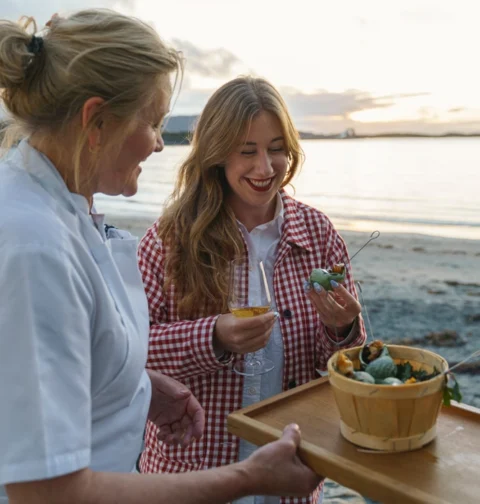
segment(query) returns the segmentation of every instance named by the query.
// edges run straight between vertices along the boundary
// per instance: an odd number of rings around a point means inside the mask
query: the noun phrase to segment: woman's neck
[[[252,206],[246,205],[243,201],[239,204],[234,201],[230,201],[229,203],[238,221],[239,221],[244,225],[248,232],[250,232],[255,228],[274,219],[277,202],[277,197],[274,197],[267,205],[258,207],[259,206]]]
[[[71,192],[83,195],[87,200],[91,209],[93,202],[93,192],[82,187],[80,190],[76,190],[73,182],[74,178],[71,165],[65,163],[65,157],[55,145],[43,141],[32,136],[29,140],[29,144],[38,151],[48,158],[61,176],[70,192]],[[68,148],[64,150],[68,152]]]

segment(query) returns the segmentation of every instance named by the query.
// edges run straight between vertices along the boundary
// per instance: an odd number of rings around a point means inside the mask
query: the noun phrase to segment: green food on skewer
[[[335,264],[331,270],[322,269],[322,268],[315,269],[311,272],[309,280],[311,284],[316,283],[320,284],[326,291],[333,290],[330,281],[333,280],[339,283],[343,283],[345,279],[346,269],[345,265],[342,263],[338,263],[340,264]]]

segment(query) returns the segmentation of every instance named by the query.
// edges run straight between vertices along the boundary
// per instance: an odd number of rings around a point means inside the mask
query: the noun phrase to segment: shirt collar
[[[280,189],[280,195],[283,202],[284,212],[284,218],[283,235],[282,240],[289,243],[310,251],[314,251],[314,246],[309,228],[306,223],[304,214],[299,203],[293,198],[288,195],[284,189]]]
[[[47,191],[54,192],[65,201],[73,205],[78,211],[89,214],[89,204],[87,199],[82,195],[70,192],[60,174],[49,158],[29,144],[28,138],[25,138],[18,144],[13,155],[21,158],[19,164],[23,165],[28,173],[39,181]]]
[[[277,193],[276,198],[276,205],[273,219],[268,222],[255,227],[254,229],[259,230],[265,229],[271,226],[276,225],[280,234],[283,225],[284,219],[284,204],[280,193]],[[242,230],[246,231],[246,227],[237,219],[237,221]]]

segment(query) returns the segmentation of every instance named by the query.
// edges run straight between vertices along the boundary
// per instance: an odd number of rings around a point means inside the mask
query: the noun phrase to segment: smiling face
[[[117,195],[121,194],[127,197],[135,195],[138,188],[138,178],[142,170],[141,165],[153,152],[159,152],[163,150],[164,144],[161,134],[160,127],[164,117],[168,111],[170,97],[169,93],[160,92],[152,104],[143,108],[139,113],[132,130],[124,140],[115,157],[105,155],[105,159],[100,160],[103,165],[98,178],[97,191],[110,195]]]
[[[257,225],[272,219],[276,204],[276,195],[283,182],[288,166],[288,160],[283,133],[279,119],[272,113],[262,110],[252,121],[246,137],[227,158],[225,164],[225,174],[230,190],[227,201],[233,210],[236,216],[241,222],[250,221],[252,216],[256,217]]]

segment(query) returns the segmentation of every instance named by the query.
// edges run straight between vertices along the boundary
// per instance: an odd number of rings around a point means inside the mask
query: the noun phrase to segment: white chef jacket
[[[145,371],[148,346],[148,307],[136,257],[136,238],[106,240],[96,228],[90,215],[88,202],[84,197],[69,192],[63,180],[48,159],[24,141],[0,162],[0,504],[8,503],[2,484],[55,477],[89,467],[94,470],[131,472],[142,447],[142,438],[151,395],[150,381]]]

